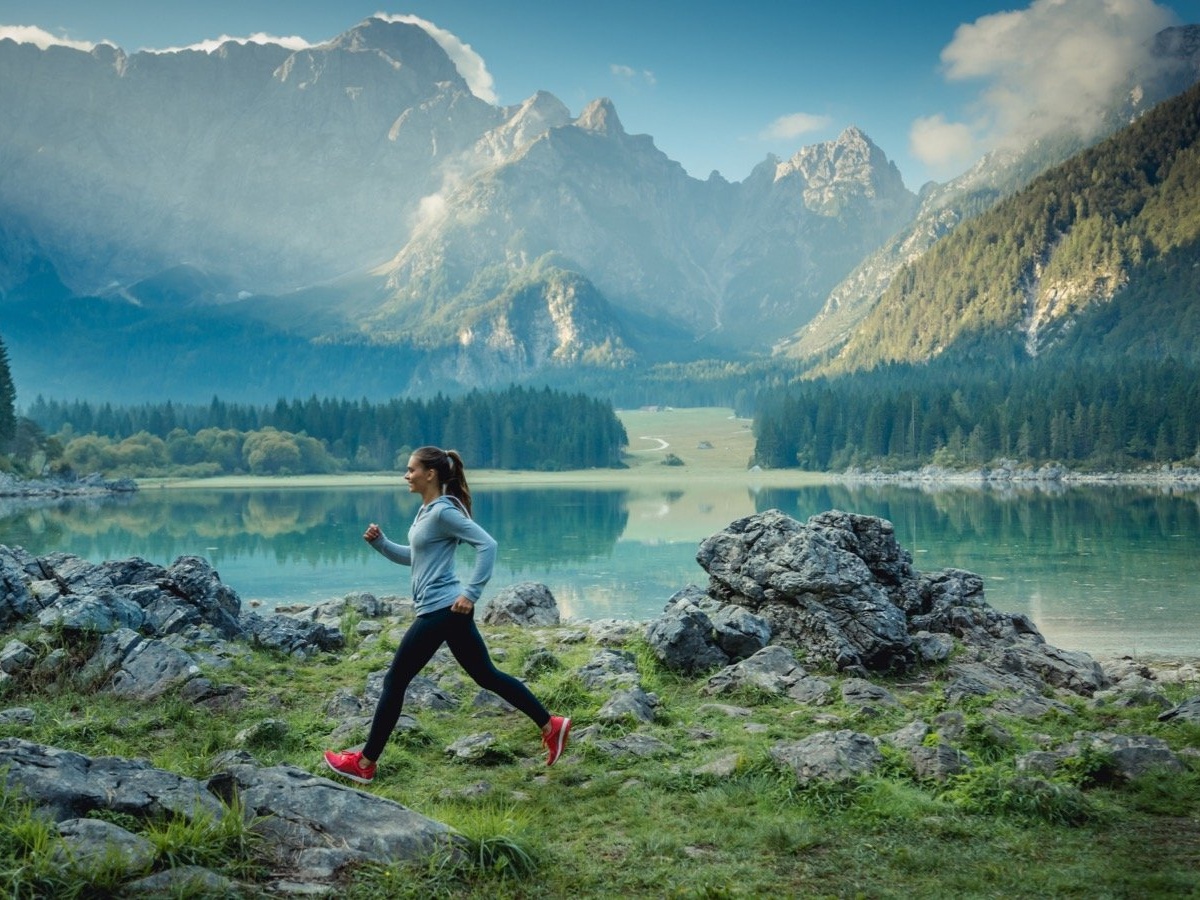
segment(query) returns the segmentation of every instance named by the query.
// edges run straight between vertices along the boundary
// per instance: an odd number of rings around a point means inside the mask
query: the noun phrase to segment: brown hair
[[[452,496],[460,502],[468,516],[472,516],[472,501],[471,492],[465,474],[462,458],[456,450],[443,450],[434,446],[425,446],[413,451],[413,455],[424,467],[435,471],[442,493]]]

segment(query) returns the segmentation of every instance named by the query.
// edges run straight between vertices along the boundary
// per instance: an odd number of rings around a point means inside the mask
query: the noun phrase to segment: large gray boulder
[[[310,866],[315,855],[333,870],[357,861],[389,862],[425,859],[440,848],[462,847],[463,839],[450,827],[423,816],[395,802],[286,765],[265,768],[234,758],[223,766],[223,771],[209,780],[208,788],[227,802],[237,797],[246,810],[261,818],[254,824],[281,862],[294,866]]]
[[[697,674],[728,665],[731,659],[718,642],[712,621],[700,607],[684,600],[667,609],[661,616],[650,623],[646,630],[646,639],[658,660],[671,671],[689,675]]]
[[[875,770],[883,761],[883,756],[870,736],[847,730],[818,732],[797,742],[778,744],[770,749],[770,756],[779,765],[791,769],[800,784],[816,781],[843,782],[864,776]]]
[[[167,571],[167,587],[199,610],[202,620],[212,625],[227,639],[234,639],[244,635],[238,623],[242,602],[236,592],[222,582],[218,574],[208,561],[201,557],[184,556],[178,558]]]
[[[69,632],[109,633],[119,628],[140,629],[145,621],[145,613],[137,603],[119,594],[110,587],[103,587],[90,594],[72,596],[41,611],[36,618],[42,628],[53,629],[59,628]]]
[[[93,757],[14,738],[0,739],[0,769],[8,789],[18,791],[56,822],[83,817],[94,811],[109,811],[129,814],[141,820],[176,814],[189,819],[200,813],[220,817],[223,805],[199,781],[152,767],[148,761],[123,759],[119,757]]]
[[[750,688],[756,689],[772,695],[780,695],[785,693],[808,674],[798,663],[792,651],[780,645],[773,645],[764,648],[748,658],[724,668],[711,676],[701,691],[704,695],[715,695],[734,692]]]
[[[43,580],[35,559],[21,548],[0,545],[0,628],[5,628],[30,618],[40,612],[45,605],[29,587],[33,582]]]
[[[765,619],[752,613],[744,607],[728,604],[719,607],[710,617],[718,644],[734,663],[749,658],[768,645],[772,635],[770,623]]]
[[[774,641],[806,651],[807,658],[832,662],[840,669],[886,670],[905,667],[911,660],[905,613],[888,594],[906,598],[911,591],[911,568],[905,552],[896,547],[889,522],[835,512],[814,516],[805,525],[775,509],[738,520],[701,543],[696,559],[709,575],[709,595],[747,608],[770,623]]]
[[[117,696],[140,700],[151,700],[159,698],[172,689],[199,675],[200,668],[189,654],[158,639],[142,639],[132,645],[113,674],[105,690]]]
[[[190,654],[159,639],[147,638],[130,629],[122,628],[105,635],[92,655],[80,670],[77,680],[83,689],[94,687],[102,691],[130,699],[153,700],[199,675],[200,670],[195,660]]]
[[[560,615],[555,597],[547,586],[536,582],[522,582],[500,590],[483,605],[482,622],[491,625],[550,626],[560,625]]]

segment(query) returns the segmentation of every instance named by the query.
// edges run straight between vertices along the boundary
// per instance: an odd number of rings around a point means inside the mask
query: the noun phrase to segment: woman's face
[[[404,478],[408,484],[410,492],[423,495],[430,486],[436,485],[436,473],[433,469],[425,467],[415,455],[411,455],[408,461]]]

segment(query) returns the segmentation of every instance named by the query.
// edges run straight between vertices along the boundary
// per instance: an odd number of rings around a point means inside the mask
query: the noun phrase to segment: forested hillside
[[[916,263],[902,270],[843,351],[786,388],[762,392],[756,412],[757,460],[763,465],[835,470],[855,465],[902,469],[931,463],[955,467],[982,467],[1004,457],[1026,465],[1057,463],[1076,469],[1119,470],[1163,463],[1200,465],[1200,137],[1199,85],[1151,111],[1127,129],[1057,167],[984,214],[963,223]]]
[[[1040,356],[1085,358],[1100,353],[1133,353],[1200,360],[1200,154],[1200,89],[1199,85],[1152,110],[1132,126],[1052,170],[988,212],[961,225],[918,262],[902,271],[841,353],[822,369],[827,374],[856,371],[891,362],[919,362],[942,357],[975,364],[982,358],[1018,361]]]

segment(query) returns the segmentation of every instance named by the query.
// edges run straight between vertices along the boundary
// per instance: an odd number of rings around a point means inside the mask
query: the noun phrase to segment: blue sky
[[[1200,0],[1035,0],[1031,3],[973,0],[794,2],[747,0],[737,5],[706,0],[609,0],[602,4],[521,0],[408,0],[398,7],[350,0],[0,0],[0,35],[37,41],[111,42],[127,51],[191,46],[222,37],[270,36],[314,44],[330,39],[371,15],[413,16],[436,27],[478,95],[501,104],[519,103],[540,88],[558,96],[576,115],[592,98],[611,97],[628,132],[652,134],[658,147],[700,179],[715,169],[737,182],[770,153],[786,158],[805,145],[832,139],[847,126],[859,126],[896,163],[910,188],[957,175],[986,150],[1068,118],[1084,127],[1106,91],[1141,53],[1145,38],[1168,24],[1200,23]]]

